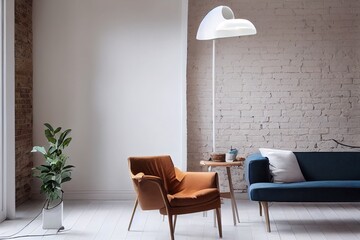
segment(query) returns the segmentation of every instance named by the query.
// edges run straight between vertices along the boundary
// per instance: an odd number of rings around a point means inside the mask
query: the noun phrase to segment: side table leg
[[[232,207],[233,214],[234,226],[236,226],[236,215],[237,217],[238,222],[240,222],[239,217],[238,211],[236,203],[235,195],[234,194],[232,182],[231,171],[230,167],[226,167],[228,178],[230,192]]]

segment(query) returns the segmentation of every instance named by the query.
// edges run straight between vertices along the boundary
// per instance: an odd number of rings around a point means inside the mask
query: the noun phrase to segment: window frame
[[[1,113],[2,121],[1,127],[2,133],[2,144],[3,148],[2,159],[1,158],[3,169],[2,168],[3,186],[3,207],[6,219],[15,219],[15,213],[16,202],[15,197],[15,151],[15,64],[14,41],[14,30],[15,22],[14,9],[15,5],[13,0],[1,0],[2,7],[2,50],[3,48],[2,57],[2,67],[3,69],[1,78],[2,86],[2,91],[1,95],[2,101],[2,109]]]

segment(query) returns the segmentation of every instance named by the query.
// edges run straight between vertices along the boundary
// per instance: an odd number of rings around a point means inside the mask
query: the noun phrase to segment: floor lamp
[[[200,24],[196,35],[197,40],[213,40],[212,67],[212,126],[212,136],[213,144],[212,151],[216,153],[215,128],[215,41],[216,39],[232,37],[252,35],[256,34],[256,29],[254,25],[248,20],[244,19],[235,19],[233,11],[229,7],[225,6],[218,6],[210,11],[204,18]]]

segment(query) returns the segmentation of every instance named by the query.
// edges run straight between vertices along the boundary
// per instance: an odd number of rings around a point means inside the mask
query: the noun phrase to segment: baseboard
[[[82,191],[78,190],[80,191],[66,191],[64,194],[64,199],[67,200],[134,200],[136,197],[136,193],[133,191],[102,191],[98,190],[86,191]],[[34,199],[44,199],[44,197],[42,194],[33,192],[31,198]]]
[[[248,193],[246,192],[235,192],[234,195],[235,193],[235,198],[238,200],[249,200]]]
[[[125,191],[127,190],[119,191],[102,191],[98,190],[86,191],[78,190],[80,191],[66,191],[64,194],[64,199],[67,200],[134,200],[136,197],[136,193],[133,191]],[[238,200],[248,200],[248,193],[244,192],[235,192],[235,198]],[[44,199],[43,195],[37,192],[33,192],[31,198],[34,199]]]

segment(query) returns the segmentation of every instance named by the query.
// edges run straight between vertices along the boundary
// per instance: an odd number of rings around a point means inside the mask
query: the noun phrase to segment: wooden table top
[[[208,161],[202,160],[204,161],[200,161],[200,165],[204,166],[219,167],[226,167],[239,166],[243,166],[244,161],[225,162]]]

